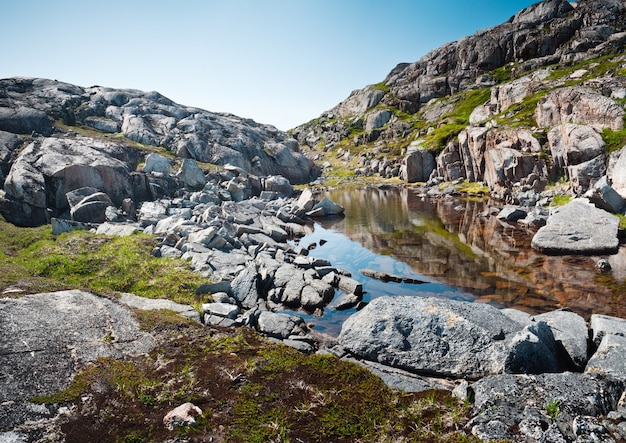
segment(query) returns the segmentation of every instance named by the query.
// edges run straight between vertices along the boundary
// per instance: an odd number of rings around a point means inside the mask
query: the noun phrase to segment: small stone
[[[198,416],[202,415],[202,410],[198,407],[191,403],[185,403],[167,413],[163,420],[164,425],[171,431],[177,428],[183,427],[194,426],[197,424],[193,416]]]

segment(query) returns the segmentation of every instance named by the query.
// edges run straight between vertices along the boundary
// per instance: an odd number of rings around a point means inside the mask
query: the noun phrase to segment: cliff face
[[[301,144],[317,148],[320,158],[342,166],[334,158],[339,158],[359,175],[379,174],[386,177],[398,176],[409,181],[427,181],[429,177],[450,180],[461,178],[473,181],[486,181],[493,193],[507,196],[512,185],[534,174],[527,182],[546,182],[571,175],[563,163],[553,167],[551,145],[546,134],[557,125],[570,122],[591,127],[597,132],[622,130],[626,65],[623,56],[626,40],[626,2],[619,0],[582,0],[576,4],[563,0],[546,0],[521,11],[505,23],[435,49],[416,62],[399,64],[391,71],[383,82],[353,91],[348,98],[313,121],[295,128],[293,134]],[[514,172],[503,169],[505,162],[522,166]],[[423,165],[434,164],[430,156],[436,157],[436,165],[423,171]],[[419,174],[413,172],[412,164],[418,164]],[[617,139],[604,134],[613,144]]]

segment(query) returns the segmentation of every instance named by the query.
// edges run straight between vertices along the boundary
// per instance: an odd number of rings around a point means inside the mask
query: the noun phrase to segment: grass
[[[180,303],[196,305],[204,302],[195,295],[195,289],[207,280],[191,270],[189,263],[180,260],[153,258],[151,252],[157,241],[152,237],[141,234],[124,237],[99,236],[87,231],[74,231],[56,236],[52,236],[50,226],[35,228],[18,228],[0,218],[0,271],[0,292],[9,288],[18,288],[24,293],[29,293],[72,288],[80,288],[99,294],[113,295],[118,292],[128,292],[151,298],[167,298]]]
[[[601,134],[602,138],[606,145],[606,149],[608,153],[610,153],[618,150],[625,146],[626,146],[626,127],[619,131],[614,131],[609,128],[604,128]]]
[[[571,195],[557,194],[553,197],[552,202],[552,206],[562,206],[568,203],[572,200],[572,196]]]

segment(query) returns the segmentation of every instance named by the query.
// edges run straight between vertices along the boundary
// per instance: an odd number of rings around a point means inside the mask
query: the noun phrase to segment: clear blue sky
[[[93,85],[158,91],[178,103],[218,112],[228,112],[287,130],[316,117],[348,96],[351,91],[382,80],[397,63],[415,61],[431,50],[445,43],[504,22],[521,9],[536,2],[532,0],[172,0],[54,0],[0,0],[0,78],[18,76],[50,78],[87,87]]]

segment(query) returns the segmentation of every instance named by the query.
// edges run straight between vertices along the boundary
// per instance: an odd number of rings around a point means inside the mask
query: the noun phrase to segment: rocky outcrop
[[[167,193],[169,171],[157,170],[149,164],[145,174],[138,173],[136,167],[146,154],[129,141],[166,149],[185,160],[177,176],[185,186],[202,188],[205,178],[195,162],[230,165],[258,176],[281,175],[293,183],[306,183],[317,176],[318,170],[314,163],[302,154],[295,139],[271,126],[258,124],[251,120],[179,105],[157,93],[132,90],[117,90],[95,86],[86,88],[50,80],[26,78],[0,79],[0,129],[6,133],[36,135],[26,149],[15,156],[15,147],[24,142],[19,138],[4,136],[0,139],[0,179],[4,179],[3,213],[15,223],[29,226],[41,224],[62,213],[68,207],[63,194],[81,187],[92,187],[107,194],[117,207],[125,197],[140,201],[151,200]],[[71,131],[72,125],[84,125],[103,132],[103,138],[96,135],[79,136]],[[125,138],[115,141],[105,138],[104,133],[121,132]],[[63,121],[67,129],[56,128],[52,121]],[[153,173],[166,175],[165,179]]]
[[[29,419],[35,420],[53,413],[44,407],[36,408],[28,403],[28,399],[41,395],[52,394],[68,387],[73,377],[90,362],[101,357],[120,358],[147,353],[155,346],[154,338],[141,330],[129,311],[113,301],[80,291],[76,290],[30,295],[17,299],[0,299],[0,321],[3,326],[0,331],[0,429],[8,429]]]

